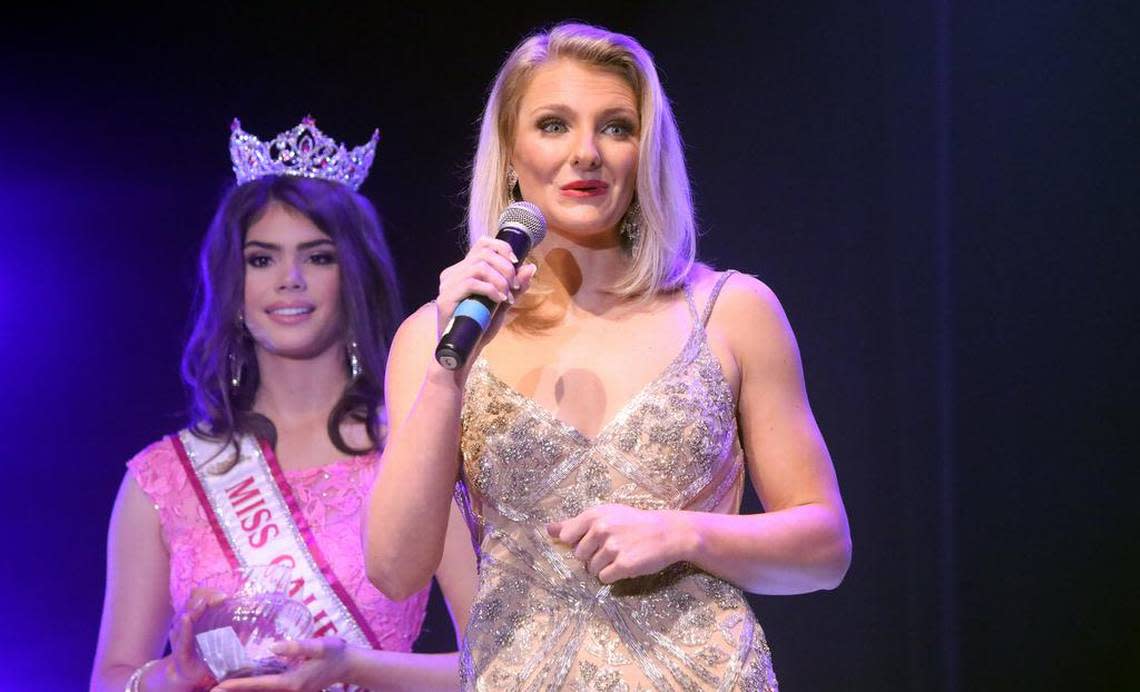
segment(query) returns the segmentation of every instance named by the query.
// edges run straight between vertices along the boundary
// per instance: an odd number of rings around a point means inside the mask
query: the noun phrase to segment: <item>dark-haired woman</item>
[[[292,662],[285,674],[227,681],[226,688],[319,690],[335,685],[396,689],[454,688],[457,684],[457,656],[410,654],[425,615],[426,589],[395,602],[383,596],[366,579],[359,536],[364,499],[377,468],[384,439],[382,380],[390,335],[400,313],[392,262],[373,207],[356,191],[371,163],[376,140],[350,151],[330,140],[308,119],[270,142],[261,142],[234,125],[230,148],[238,183],[222,201],[202,247],[196,324],[183,355],[182,371],[191,396],[192,418],[188,428],[148,447],[129,462],[110,523],[106,596],[91,689],[188,690],[211,686],[215,681],[194,654],[191,633],[194,620],[217,592],[196,587],[233,587],[245,565],[284,564],[291,568],[290,595],[308,605],[316,625],[313,639],[281,644],[276,652]],[[475,585],[474,555],[460,521],[436,573],[459,633],[465,624]],[[169,635],[171,652],[162,656]]]

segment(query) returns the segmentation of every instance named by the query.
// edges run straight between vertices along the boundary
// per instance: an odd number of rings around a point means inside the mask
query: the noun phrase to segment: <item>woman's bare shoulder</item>
[[[786,355],[795,350],[794,337],[783,308],[777,296],[769,286],[755,276],[737,271],[723,272],[704,268],[692,281],[694,298],[702,312],[710,299],[715,300],[707,325],[709,333],[727,343],[738,360],[747,352],[756,353],[762,351]],[[719,283],[719,293],[712,295]]]
[[[778,299],[770,287],[754,275],[735,270],[720,271],[703,264],[697,264],[690,275],[690,284],[697,305],[703,307],[707,304],[718,284],[721,286],[713,308],[712,320],[728,313],[731,317],[768,316],[782,315],[783,311]]]

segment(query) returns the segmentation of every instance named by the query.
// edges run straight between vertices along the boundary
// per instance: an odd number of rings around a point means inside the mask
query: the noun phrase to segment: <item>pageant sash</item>
[[[196,437],[187,430],[183,430],[171,439],[230,564],[234,569],[254,565],[284,564],[291,567],[292,580],[288,594],[308,607],[314,618],[316,636],[337,635],[352,644],[380,649],[379,642],[323,555],[270,447],[249,434],[240,438],[240,459],[225,473],[211,473],[215,459],[226,460],[232,452],[232,445]]]

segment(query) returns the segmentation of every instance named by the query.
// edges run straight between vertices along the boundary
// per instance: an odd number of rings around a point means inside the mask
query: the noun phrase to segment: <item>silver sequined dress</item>
[[[727,273],[715,285],[702,316],[698,314],[690,289],[684,289],[694,326],[680,354],[591,440],[494,376],[483,359],[476,361],[467,382],[462,420],[463,477],[458,491],[478,542],[481,579],[462,653],[461,672],[466,690],[777,690],[767,642],[739,588],[682,562],[654,575],[602,585],[567,548],[550,540],[544,524],[578,515],[584,508],[603,503],[621,503],[639,508],[737,512],[744,467],[732,393],[706,340],[704,326]]]

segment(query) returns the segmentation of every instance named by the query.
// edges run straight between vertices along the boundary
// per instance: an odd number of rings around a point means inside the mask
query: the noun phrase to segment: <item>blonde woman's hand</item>
[[[572,548],[575,557],[583,562],[588,572],[607,585],[623,579],[656,573],[668,566],[685,558],[686,542],[692,538],[690,527],[684,519],[685,512],[644,510],[618,504],[606,504],[592,507],[569,519],[548,524],[547,531],[554,540]]]
[[[516,269],[517,260],[508,242],[491,237],[481,237],[470,249],[461,261],[443,270],[440,276],[439,293],[436,302],[438,314],[437,339],[444,333],[451,318],[460,302],[471,295],[482,295],[496,303],[513,304],[517,298],[527,290],[537,268],[534,264],[523,264]],[[508,310],[502,309],[496,311],[484,337],[485,342],[494,335]]]

